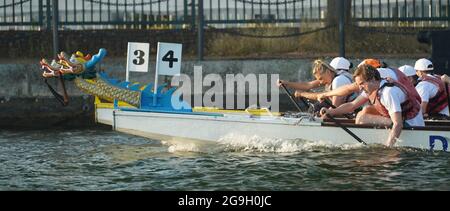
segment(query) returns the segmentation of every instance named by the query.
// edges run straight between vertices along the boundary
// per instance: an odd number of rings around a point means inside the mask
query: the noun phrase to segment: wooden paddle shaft
[[[295,100],[292,95],[289,91],[284,84],[281,84],[281,85],[286,93],[286,95],[287,93],[289,97],[296,107],[300,112],[304,112],[303,111],[296,101]]]

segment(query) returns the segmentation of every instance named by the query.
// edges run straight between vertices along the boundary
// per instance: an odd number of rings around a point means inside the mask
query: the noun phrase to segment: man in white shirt
[[[399,70],[403,73],[408,77],[409,82],[415,86],[417,85],[418,81],[418,77],[416,73],[416,71],[413,66],[408,65],[404,65],[400,67],[399,66]]]
[[[353,92],[358,92],[359,88],[356,83],[351,83],[353,84],[347,84],[338,88],[339,89],[333,89],[327,92],[322,93],[316,97],[320,101],[321,101],[325,98],[336,96],[345,96]],[[388,68],[383,68],[381,67],[381,63],[379,60],[375,59],[366,59],[357,66],[359,67],[363,65],[368,65],[377,68],[382,78],[390,78],[393,80],[399,80],[393,69]]]
[[[432,62],[423,58],[416,61],[414,69],[416,70],[416,73],[420,80],[416,87],[416,89],[420,96],[422,101],[421,105],[424,118],[433,117],[437,117],[441,116],[448,117],[449,113],[447,94],[445,87],[445,83],[441,80],[440,76],[435,75],[431,74],[434,69]]]
[[[330,62],[330,66],[335,69],[337,73],[332,82],[330,90],[333,90],[343,86],[346,85],[353,83],[352,76],[349,72],[350,69],[352,65],[348,60],[342,57],[336,57]]]
[[[362,63],[357,66],[359,67],[363,65],[367,65],[377,69],[382,79],[386,79],[389,81],[395,81],[405,85],[408,89],[412,90],[414,89],[414,85],[404,73],[398,69],[386,67],[381,67],[381,61],[374,59],[365,59]],[[344,96],[359,89],[358,85],[355,83],[343,86],[338,89],[332,90],[318,95],[318,100],[322,102],[323,98],[334,96]],[[376,114],[377,112],[370,107],[366,106],[361,110],[362,114],[366,113],[371,114]],[[411,94],[418,100],[420,101],[420,97],[418,93],[414,90]],[[365,124],[362,122],[358,122],[357,118],[356,123]]]
[[[356,123],[362,123],[380,126],[392,126],[386,145],[389,146],[393,146],[400,135],[404,124],[405,123],[410,126],[424,126],[425,124],[420,109],[420,105],[417,100],[410,92],[414,91],[413,88],[409,88],[397,82],[389,83],[385,80],[382,79],[378,70],[371,66],[367,65],[362,65],[358,67],[353,76],[357,85],[364,93],[353,101],[342,105],[335,109],[322,108],[321,113],[324,118],[328,115],[334,116],[352,112],[357,108],[368,102],[372,104],[371,106],[377,111],[377,114],[363,113],[358,114]]]

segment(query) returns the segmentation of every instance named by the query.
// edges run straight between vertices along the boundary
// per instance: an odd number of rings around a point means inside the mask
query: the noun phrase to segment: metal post
[[[44,15],[43,17],[43,0],[39,0],[39,6],[38,4],[39,14],[39,27],[44,28],[44,27],[43,23],[44,25],[43,19]]]
[[[52,17],[51,10],[51,2],[50,0],[46,0],[46,30],[50,32],[51,28],[51,15]]]
[[[56,56],[58,54],[59,50],[58,31],[58,18],[59,20],[58,11],[58,0],[52,0],[52,23],[53,41],[53,46],[54,56]]]
[[[203,60],[203,56],[204,38],[204,25],[203,4],[203,0],[198,0],[198,53],[197,51],[198,56],[198,60],[201,61]]]
[[[53,45],[53,56],[56,58],[59,51],[58,38],[58,22],[59,18],[58,9],[59,9],[58,4],[58,0],[52,0],[52,25]],[[62,75],[60,75],[59,78],[60,84],[63,90],[64,95],[63,96],[63,100],[62,102],[63,106],[67,106],[69,102],[69,100],[67,92]]]
[[[196,4],[196,0],[191,0],[191,25],[192,23],[191,28],[193,30],[195,30],[196,15],[195,8]]]
[[[184,19],[183,21],[186,25],[188,21],[188,5],[187,0],[184,0],[184,7],[183,5],[184,9],[184,13],[183,11],[184,15]]]
[[[340,0],[338,8],[339,8],[339,56],[344,57],[345,57],[345,0]]]

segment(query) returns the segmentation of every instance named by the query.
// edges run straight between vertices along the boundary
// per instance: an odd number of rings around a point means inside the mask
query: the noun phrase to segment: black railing
[[[352,7],[353,18],[359,21],[430,21],[448,21],[450,16],[450,0],[352,0]]]
[[[107,29],[112,28],[116,29],[129,28],[145,29],[162,28],[177,28],[194,27],[197,22],[198,6],[198,0],[59,0],[59,26],[63,29]],[[203,22],[220,28],[222,24],[228,26],[241,26],[248,27],[256,23],[298,23],[302,21],[323,21],[326,8],[326,0],[203,0]],[[51,1],[47,0],[0,0],[0,28],[4,30],[13,29],[18,30],[22,29],[37,30],[48,27],[51,16]]]
[[[298,27],[300,22],[317,23],[324,23],[327,12],[327,0],[203,0],[203,20],[198,20],[198,0],[59,0],[59,26],[63,29],[123,29],[127,28],[144,29],[167,29],[193,27],[199,21],[204,21],[205,26],[209,25],[217,28],[232,27],[251,27],[261,23],[270,24],[283,24],[289,26]],[[449,26],[450,18],[450,0],[347,0],[352,2],[351,10],[353,23],[414,23],[420,22],[424,25],[435,27]],[[51,16],[51,0],[0,0],[0,29],[7,30],[40,30],[48,27]]]

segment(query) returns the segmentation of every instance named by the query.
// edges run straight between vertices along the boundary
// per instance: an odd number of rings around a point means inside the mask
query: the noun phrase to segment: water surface
[[[192,144],[174,146],[157,141],[103,129],[71,130],[0,131],[0,190],[225,190],[446,190],[450,190],[450,170],[449,154],[444,152],[431,152],[414,149],[402,148],[389,149],[378,145],[366,147],[357,144],[344,146],[329,146],[298,140],[294,141],[261,139],[257,137],[229,137],[221,140],[220,144],[205,147]]]

